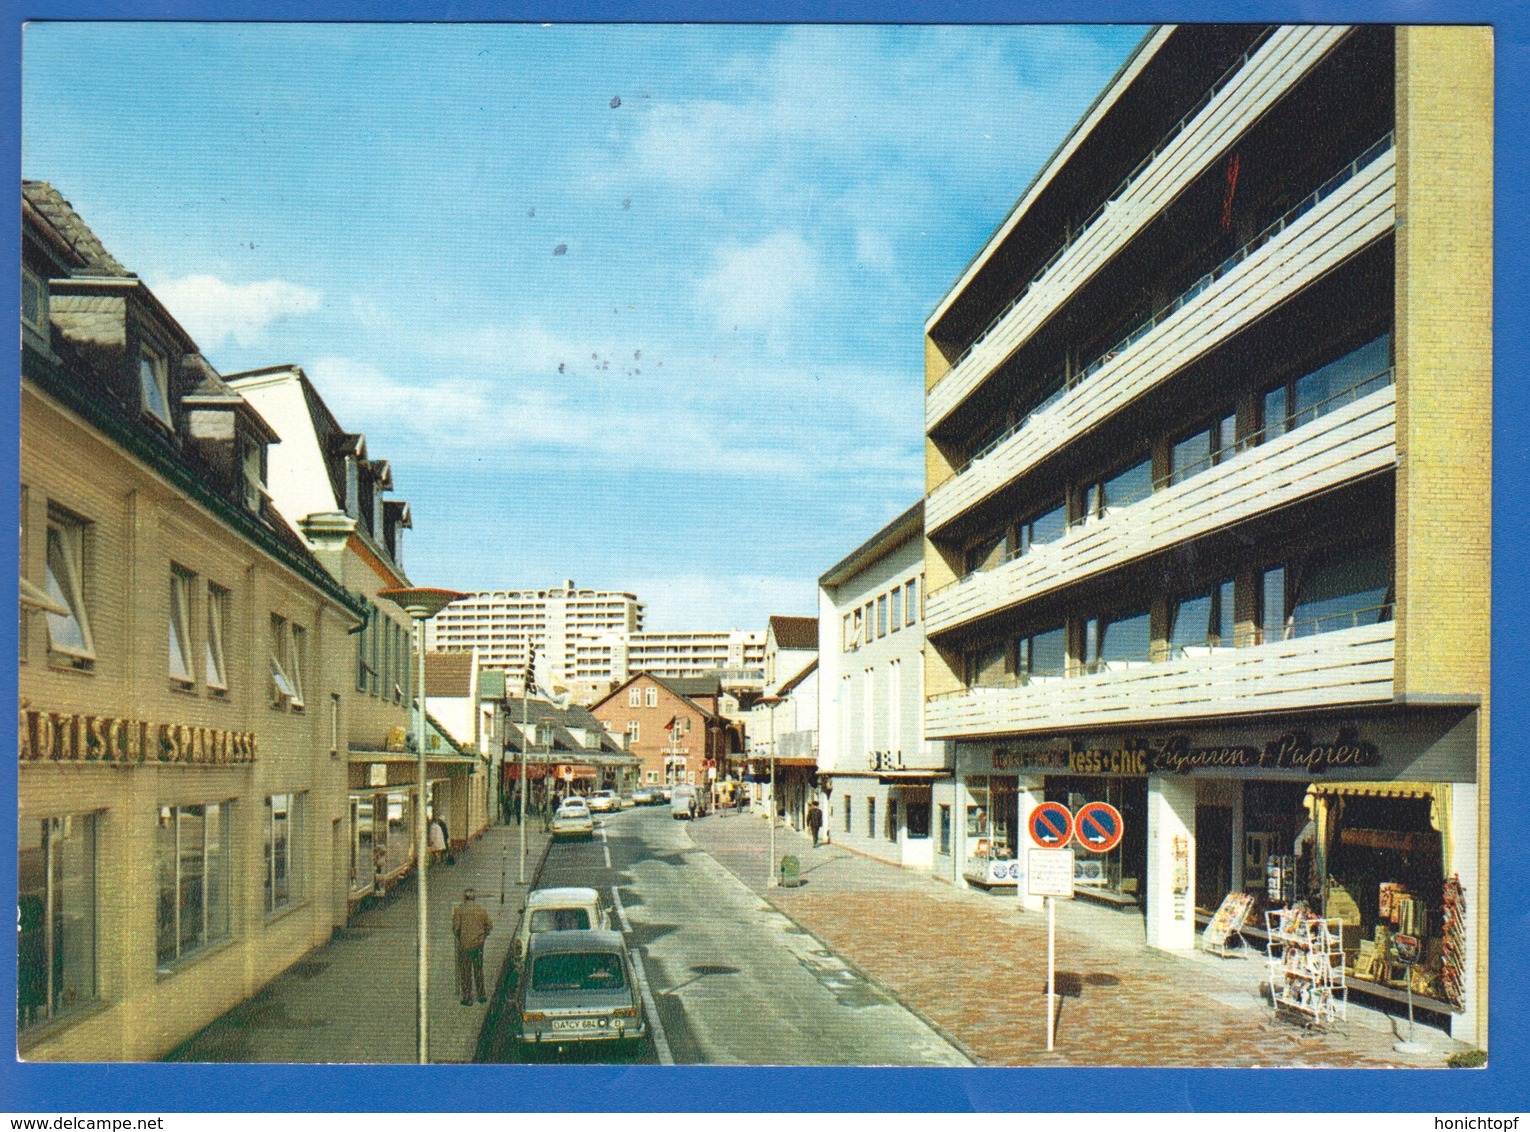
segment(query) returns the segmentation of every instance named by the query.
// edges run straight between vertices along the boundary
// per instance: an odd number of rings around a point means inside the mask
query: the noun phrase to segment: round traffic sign
[[[1124,829],[1123,817],[1116,808],[1106,802],[1091,802],[1082,806],[1075,817],[1075,837],[1084,848],[1097,853],[1108,852],[1120,843]]]
[[[1043,848],[1052,849],[1065,847],[1074,833],[1074,819],[1067,807],[1057,802],[1043,802],[1033,810],[1027,823],[1030,836],[1037,845]]]

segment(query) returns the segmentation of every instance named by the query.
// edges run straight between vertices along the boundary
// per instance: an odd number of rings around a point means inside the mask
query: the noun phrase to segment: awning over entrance
[[[1407,798],[1433,798],[1441,784],[1405,781],[1388,782],[1333,782],[1313,783],[1308,788],[1308,793],[1315,795],[1338,795]]]

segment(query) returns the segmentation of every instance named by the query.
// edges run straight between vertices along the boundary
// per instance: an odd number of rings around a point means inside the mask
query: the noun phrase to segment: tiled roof
[[[817,670],[819,661],[816,655],[803,669],[777,689],[777,695],[786,695],[795,689],[810,675]]]
[[[97,274],[131,277],[131,273],[109,253],[99,239],[52,184],[45,181],[23,181],[23,197],[53,228],[73,250],[85,260],[90,271]]]
[[[471,693],[472,681],[475,658],[472,653],[455,653],[434,652],[425,654],[425,685],[427,697],[448,697],[467,698]]]
[[[769,630],[774,636],[778,648],[788,650],[816,650],[818,646],[818,620],[814,617],[792,616],[782,616],[778,615],[769,617]]]

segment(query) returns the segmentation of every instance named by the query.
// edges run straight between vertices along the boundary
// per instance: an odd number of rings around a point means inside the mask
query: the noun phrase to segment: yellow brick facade
[[[332,700],[352,671],[351,612],[33,389],[24,385],[21,421],[22,576],[41,587],[46,577],[46,533],[50,505],[88,522],[83,585],[96,658],[89,670],[77,670],[50,656],[45,615],[27,611],[21,620],[19,692],[23,711],[124,719],[255,734],[256,758],[246,764],[200,765],[156,761],[124,766],[100,761],[24,760],[19,768],[19,815],[24,828],[48,818],[96,814],[96,997],[20,1034],[20,1056],[32,1060],[141,1060],[155,1058],[247,997],[330,935],[346,914],[345,881],[336,856],[344,850],[345,757],[331,742],[347,725],[330,715]],[[160,969],[157,960],[156,832],[159,806],[231,803],[231,935]],[[297,896],[284,909],[265,912],[263,829],[267,796],[287,792],[304,794],[294,867]],[[306,630],[302,670],[303,710],[271,706],[268,648],[273,613]],[[173,685],[167,670],[171,564],[195,576],[190,617],[197,682],[187,691]],[[208,581],[228,590],[227,694],[217,696],[206,686],[202,670]]]
[[[1396,303],[1397,429],[1396,689],[1404,696],[1479,696],[1477,775],[1479,809],[1477,884],[1473,913],[1486,926],[1489,884],[1489,729],[1491,560],[1493,125],[1493,40],[1491,27],[1401,27],[1397,34],[1397,152],[1398,202]],[[1487,992],[1486,929],[1476,981],[1479,1044],[1486,1046]]]

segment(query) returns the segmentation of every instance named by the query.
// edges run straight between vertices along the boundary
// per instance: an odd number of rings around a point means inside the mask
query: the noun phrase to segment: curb
[[[918,1019],[969,1060],[973,1068],[985,1066],[989,1063],[943,1026],[928,1016],[920,1009],[870,975],[859,965],[838,949],[831,947],[814,931],[768,895],[769,889],[762,891],[751,885],[692,838],[692,843],[749,891],[763,900],[823,948],[830,952],[857,975]]]
[[[499,1028],[511,986],[511,976],[514,970],[513,948],[506,953],[499,972],[494,981],[494,992],[489,1003],[474,1051],[473,1064],[486,1064],[493,1036]],[[535,891],[553,843],[550,835],[544,845],[542,853],[530,875],[527,891]],[[518,919],[516,931],[520,930]]]

